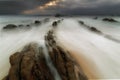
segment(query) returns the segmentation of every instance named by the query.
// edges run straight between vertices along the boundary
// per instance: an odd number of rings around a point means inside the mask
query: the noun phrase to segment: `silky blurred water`
[[[66,49],[70,52],[72,56],[79,64],[87,76],[91,79],[97,78],[98,79],[120,79],[120,43],[109,39],[105,37],[102,35],[97,34],[94,32],[92,32],[84,27],[84,26],[79,24],[78,21],[79,20],[85,21],[84,22],[84,23],[90,26],[92,26],[96,28],[106,35],[109,35],[116,39],[120,40],[120,19],[119,17],[115,17],[113,18],[119,21],[116,23],[112,23],[103,21],[101,20],[105,17],[99,17],[97,20],[93,19],[95,17],[80,17],[76,18],[64,18],[64,21],[59,24],[57,29],[56,30],[57,43]],[[46,17],[26,17],[6,16],[0,16],[0,80],[7,75],[8,72],[10,67],[9,60],[9,56],[13,54],[14,52],[19,51],[27,44],[31,42],[35,42],[42,43],[44,42],[44,37],[49,30],[51,29],[53,20],[54,21],[58,19],[56,18],[51,18],[50,22],[46,23],[43,23],[43,24],[36,27],[37,26],[31,26],[33,27],[29,30],[14,30],[10,32],[11,31],[3,31],[3,27],[8,24],[17,24],[15,25],[22,24],[28,24],[32,23],[36,20],[42,20]]]

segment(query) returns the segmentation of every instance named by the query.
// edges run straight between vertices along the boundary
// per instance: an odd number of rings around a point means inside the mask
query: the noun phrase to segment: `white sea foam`
[[[118,43],[107,38],[101,35],[99,35],[84,28],[82,27],[85,27],[79,24],[78,24],[77,20],[81,20],[85,22],[87,24],[95,27],[99,30],[100,30],[104,33],[109,35],[119,40],[120,40],[120,24],[118,23],[112,23],[101,21],[101,19],[96,20],[88,18],[82,18],[65,18],[63,22],[60,23],[56,32],[56,36],[59,44],[64,47],[71,52],[72,56],[77,60],[84,71],[89,78],[104,78],[111,79],[120,78],[120,61],[119,63],[120,57],[120,43]],[[44,36],[51,27],[53,21],[57,19],[53,19],[48,23],[43,24],[37,27],[33,26],[32,25],[33,28],[29,30],[25,31],[21,30],[9,32],[0,31],[0,80],[7,75],[8,72],[10,67],[9,60],[9,56],[13,54],[15,52],[20,50],[27,44],[31,42],[45,43],[44,42]],[[9,20],[8,23],[0,23],[1,25],[0,29],[2,29],[3,26],[9,23]]]

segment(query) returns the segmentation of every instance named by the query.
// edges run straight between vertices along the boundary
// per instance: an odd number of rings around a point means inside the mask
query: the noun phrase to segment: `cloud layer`
[[[113,14],[120,15],[120,0],[0,0],[0,14],[6,15],[4,14],[12,15],[10,14],[15,15],[52,15],[56,13],[59,13],[71,15],[109,15]]]

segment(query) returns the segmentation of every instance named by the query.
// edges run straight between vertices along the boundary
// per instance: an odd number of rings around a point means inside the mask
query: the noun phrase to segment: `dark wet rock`
[[[18,52],[14,54],[10,57],[10,62],[11,66],[7,79],[3,79],[6,80],[54,80],[54,79],[51,72],[50,71],[46,63],[44,54],[43,49],[42,47],[37,47],[37,45],[35,44],[31,44],[27,46],[20,52]]]
[[[55,75],[57,74],[54,74],[49,66],[48,67],[47,61],[45,55],[46,54],[44,50],[45,47],[41,46],[36,43],[32,43],[24,47],[22,51],[14,53],[14,54],[10,56],[10,60],[11,68],[10,68],[8,76],[5,78],[3,79],[6,80],[55,80]],[[83,72],[81,68],[80,67],[71,56],[69,52],[65,50],[57,44],[56,39],[54,35],[54,31],[53,30],[49,30],[51,31],[48,31],[47,36],[45,36],[45,41],[47,52],[48,50],[48,55],[49,55],[52,62],[49,63],[53,65],[57,71],[61,79],[59,80],[88,80],[86,76]]]
[[[29,23],[28,25],[25,26],[30,27]]]
[[[24,29],[28,30],[32,28],[31,25],[27,24],[28,25],[25,25]]]
[[[57,45],[55,38],[53,35],[54,35],[54,32],[52,31],[50,31],[46,34],[49,34],[45,37],[46,43],[46,45],[48,49],[48,51],[52,60],[54,65],[58,71],[58,72],[60,75],[62,79],[63,80],[88,80],[86,76],[85,75],[82,70],[73,59],[70,55],[69,52],[64,50],[64,49]]]
[[[58,13],[54,15],[56,16],[54,17],[62,17],[62,15]]]
[[[58,22],[56,21],[55,20],[52,24],[53,27],[58,25]]]
[[[16,29],[17,27],[17,26],[13,24],[9,24],[4,27],[2,28],[5,29]]]
[[[100,31],[94,27],[90,27],[90,30],[98,33],[101,33],[101,31]]]
[[[34,23],[37,24],[41,24],[41,21],[36,20]]]
[[[25,26],[21,24],[19,25],[17,26],[19,27],[23,27]]]
[[[83,27],[91,31],[99,34],[103,34],[101,31],[94,27],[92,27],[86,24],[82,21],[78,21],[82,26],[83,24]]]
[[[103,21],[114,22],[119,22],[111,18],[104,18]]]
[[[83,21],[79,21],[80,24],[84,25],[84,22]]]

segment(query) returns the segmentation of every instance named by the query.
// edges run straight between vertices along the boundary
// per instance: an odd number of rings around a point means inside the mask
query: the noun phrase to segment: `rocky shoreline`
[[[30,43],[29,45],[25,46],[21,52],[17,52],[10,56],[10,61],[11,67],[10,69],[7,77],[2,80],[88,80],[88,79],[85,74],[84,74],[82,70],[72,58],[69,53],[69,52],[65,50],[57,44],[54,34],[54,30],[50,30],[45,37],[45,47],[36,43]],[[56,74],[48,65],[50,63],[55,67],[55,68],[59,76],[56,77],[60,77],[59,79],[55,78]],[[47,58],[45,54],[47,53],[43,50],[47,50],[47,52],[52,62],[47,63],[46,57]]]

